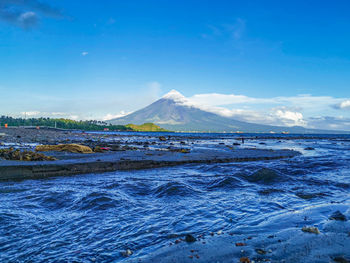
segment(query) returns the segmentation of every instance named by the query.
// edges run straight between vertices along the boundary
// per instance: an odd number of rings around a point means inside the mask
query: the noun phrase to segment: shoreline
[[[13,129],[7,129],[1,128],[0,135],[1,148],[12,147],[22,150],[34,150],[36,145],[51,145],[76,143],[94,148],[101,147],[109,149],[100,153],[84,154],[61,152],[44,152],[48,156],[55,157],[57,161],[26,161],[0,160],[0,180],[6,180],[31,179],[78,174],[110,172],[120,170],[127,170],[148,169],[198,163],[219,163],[272,160],[297,156],[299,152],[292,150],[245,148],[232,145],[227,145],[223,143],[211,144],[201,138],[187,138],[179,136],[144,136],[109,134],[74,132],[45,129],[41,130],[21,128]]]
[[[81,154],[65,153],[64,158],[56,161],[36,161],[32,162],[16,161],[10,161],[6,160],[0,161],[0,180],[36,179],[57,176],[64,176],[77,174],[100,173],[122,170],[131,170],[148,169],[174,166],[187,164],[210,163],[245,162],[252,161],[273,160],[285,158],[290,158],[301,154],[291,150],[277,150],[247,149],[242,149],[231,152],[227,152],[210,150],[199,150],[188,153],[184,153],[160,151],[126,151],[111,153],[96,153],[87,155]],[[59,158],[63,156],[50,151],[47,155]]]

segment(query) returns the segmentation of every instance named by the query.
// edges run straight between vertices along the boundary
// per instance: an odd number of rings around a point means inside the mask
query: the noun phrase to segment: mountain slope
[[[333,131],[326,131],[307,129],[298,126],[292,127],[285,127],[264,125],[244,122],[225,117],[209,112],[200,109],[192,106],[187,103],[186,98],[176,91],[173,90],[160,99],[146,107],[123,117],[108,121],[113,124],[127,124],[131,123],[136,124],[142,124],[146,122],[154,123],[168,130],[177,131],[219,132],[238,132],[263,133],[274,132],[279,133],[283,132],[298,133],[336,133]]]

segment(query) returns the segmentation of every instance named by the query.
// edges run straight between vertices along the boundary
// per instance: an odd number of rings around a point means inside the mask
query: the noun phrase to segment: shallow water
[[[28,180],[17,182],[0,182],[0,262],[55,262],[59,261],[80,262],[117,262],[125,260],[120,253],[129,247],[134,253],[132,257],[145,255],[174,241],[177,237],[187,233],[198,234],[221,230],[232,231],[247,226],[251,227],[273,216],[315,205],[331,203],[344,203],[350,200],[350,136],[332,136],[332,138],[292,140],[258,138],[246,141],[245,147],[272,148],[286,148],[299,150],[304,154],[291,159],[242,163],[188,165],[161,169],[81,175],[40,180]],[[202,147],[209,147],[221,142],[231,145],[235,137],[220,135],[212,135],[212,140],[197,138]],[[316,150],[306,151],[305,147],[312,147]]]

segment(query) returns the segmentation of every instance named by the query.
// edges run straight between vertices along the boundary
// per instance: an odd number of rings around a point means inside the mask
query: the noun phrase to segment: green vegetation
[[[74,120],[59,118],[61,119],[43,118],[31,118],[27,119],[19,118],[14,118],[6,116],[0,116],[0,126],[3,127],[6,123],[9,127],[14,126],[38,126],[53,127],[63,129],[73,129],[91,131],[102,131],[105,129],[112,131],[128,131],[133,130],[130,128],[123,125],[115,125],[107,124],[106,122],[93,120],[89,121],[74,121]]]
[[[129,124],[125,126],[129,128],[130,128],[136,131],[147,131],[160,132],[164,132],[168,131],[152,123],[145,123],[141,125]]]

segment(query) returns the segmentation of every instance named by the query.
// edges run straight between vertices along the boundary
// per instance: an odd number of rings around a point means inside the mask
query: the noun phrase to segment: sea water
[[[350,202],[350,137],[345,135],[311,136],[301,139],[297,136],[285,135],[274,139],[269,135],[255,135],[245,142],[244,147],[280,149],[286,148],[300,151],[302,155],[289,159],[251,162],[216,164],[192,164],[174,167],[133,171],[120,171],[98,174],[89,174],[34,180],[0,182],[0,262],[121,262],[126,259],[119,253],[128,249],[133,251],[132,257],[137,258],[154,252],[158,249],[167,246],[177,238],[189,233],[196,235],[220,231],[228,232],[247,227],[254,228],[257,222],[263,222],[274,216],[326,204],[344,204]],[[212,147],[221,142],[230,145],[237,140],[237,135],[208,135],[199,135],[195,142],[203,147]],[[198,135],[184,134],[184,138]]]

